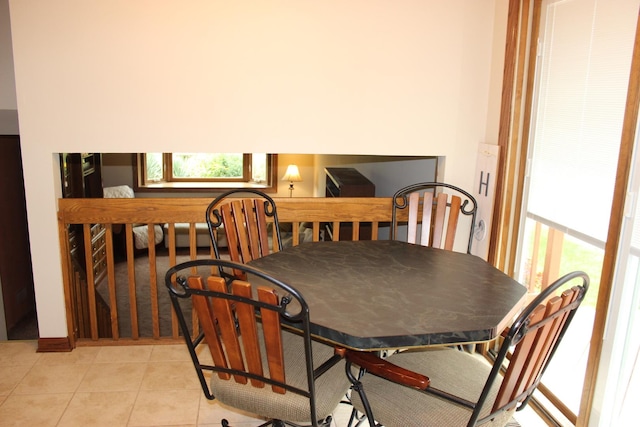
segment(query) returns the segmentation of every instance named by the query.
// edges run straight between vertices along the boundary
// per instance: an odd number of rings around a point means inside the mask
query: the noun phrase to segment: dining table
[[[417,245],[395,240],[362,240],[358,241],[326,241],[302,243],[251,261],[249,265],[285,282],[302,294],[309,308],[312,335],[317,339],[330,344],[355,350],[374,351],[485,342],[497,338],[525,305],[527,298],[527,288],[478,256]]]

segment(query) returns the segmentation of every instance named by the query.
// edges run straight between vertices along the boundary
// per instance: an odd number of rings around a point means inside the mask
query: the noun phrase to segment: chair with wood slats
[[[311,340],[308,307],[303,297],[292,287],[283,282],[249,266],[226,260],[200,259],[178,264],[167,271],[165,281],[183,335],[204,393],[207,398],[256,415],[269,420],[261,426],[294,426],[298,423],[315,426],[330,426],[332,413],[349,389],[350,383],[345,374],[345,363],[341,356],[334,354],[333,347]],[[179,302],[185,299],[190,299],[198,319],[200,332],[192,333]],[[210,275],[216,268],[231,269],[238,272],[245,280]],[[208,348],[212,364],[201,363],[202,352]]]
[[[449,184],[436,182],[425,182],[410,185],[402,188],[393,195],[393,205],[391,231],[391,239],[402,240],[415,244],[449,250],[453,250],[458,226],[463,218],[467,217],[468,224],[464,225],[469,234],[464,234],[467,239],[466,253],[471,253],[471,249],[478,206],[475,198],[469,193],[459,188]],[[400,220],[401,212],[405,212],[405,220]],[[406,233],[398,228],[406,225]]]
[[[259,190],[241,189],[226,192],[214,199],[206,209],[206,219],[216,259],[221,259],[220,249],[218,244],[217,233],[225,232],[229,257],[234,262],[245,263],[271,253],[282,250],[282,242],[275,201],[270,197]],[[269,217],[272,221],[266,221]]]
[[[584,272],[573,272],[562,277],[546,289],[527,306],[503,335],[503,341],[492,365],[483,357],[449,348],[439,348],[414,352],[408,351],[397,353],[386,359],[380,359],[373,354],[346,350],[339,351],[347,360],[348,369],[353,385],[352,400],[354,407],[366,415],[370,426],[383,425],[387,427],[473,426],[480,425],[503,426],[508,423],[515,411],[523,409],[530,399],[585,295],[589,284],[589,277]],[[356,366],[366,372],[359,380],[352,372]]]

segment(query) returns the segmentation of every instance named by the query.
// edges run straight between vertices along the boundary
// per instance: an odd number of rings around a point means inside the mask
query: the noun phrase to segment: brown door
[[[19,321],[31,314],[35,313],[35,300],[32,267],[28,233],[24,184],[19,136],[0,136],[0,274],[7,330],[11,330]]]

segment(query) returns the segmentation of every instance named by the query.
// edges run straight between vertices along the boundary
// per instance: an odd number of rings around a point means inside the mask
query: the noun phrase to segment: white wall
[[[9,0],[14,62],[40,336],[59,337],[67,335],[56,222],[56,200],[60,193],[58,152],[104,152],[185,151],[273,152],[311,154],[446,155],[445,180],[463,187],[472,186],[477,143],[496,141],[500,88],[507,0],[330,0],[319,2],[298,1],[126,0]]]

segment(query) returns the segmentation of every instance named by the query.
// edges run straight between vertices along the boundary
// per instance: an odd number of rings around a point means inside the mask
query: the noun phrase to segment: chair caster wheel
[[[229,427],[229,423],[226,419],[222,419],[221,423],[222,427]]]

